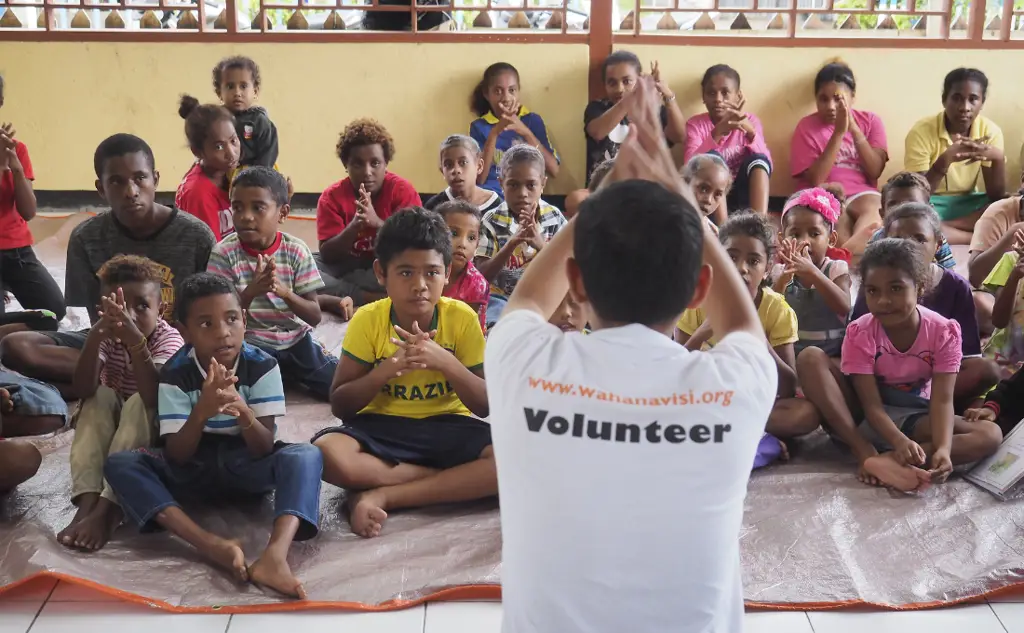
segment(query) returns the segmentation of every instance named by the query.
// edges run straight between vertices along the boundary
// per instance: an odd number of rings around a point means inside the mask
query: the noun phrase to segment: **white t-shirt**
[[[627,631],[687,633],[736,633],[742,630],[743,606],[738,538],[748,477],[776,392],[777,372],[765,341],[745,333],[729,334],[709,352],[690,352],[662,334],[637,324],[585,334],[563,332],[528,310],[505,314],[490,334],[484,357],[500,495],[503,544],[502,587],[504,612],[503,633],[620,633]]]

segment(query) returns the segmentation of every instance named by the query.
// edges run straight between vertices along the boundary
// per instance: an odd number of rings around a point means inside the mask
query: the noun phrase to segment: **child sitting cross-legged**
[[[331,400],[333,413],[344,424],[321,431],[311,441],[324,452],[324,481],[350,490],[349,504],[351,529],[363,537],[378,537],[390,509],[474,500],[497,495],[496,473],[489,424],[475,418],[489,415],[483,374],[484,340],[476,313],[462,302],[441,296],[453,249],[448,229],[439,214],[420,208],[399,211],[386,219],[378,234],[374,269],[389,297],[357,310],[347,330]]]
[[[311,335],[312,328],[321,322],[322,315],[316,294],[324,285],[312,254],[302,241],[277,229],[290,212],[286,180],[281,174],[267,167],[256,166],[243,169],[234,179],[231,190],[232,217],[236,232],[219,242],[211,252],[208,271],[231,279],[238,290],[243,308],[247,311],[246,340],[277,360],[286,379],[292,379],[317,397],[328,401],[337,361]]]
[[[443,296],[463,301],[479,314],[481,327],[485,329],[485,311],[489,296],[489,285],[472,261],[477,249],[481,226],[480,212],[470,202],[460,200],[440,204],[436,210],[444,219],[451,232],[452,246],[452,261],[449,276],[443,292]]]
[[[196,548],[200,554],[229,572],[235,582],[250,581],[289,596],[304,598],[306,593],[287,565],[287,552],[293,540],[308,540],[316,535],[322,462],[320,451],[307,444],[287,444],[276,441],[276,419],[286,413],[283,387],[277,362],[263,351],[244,342],[246,316],[232,282],[212,273],[198,273],[181,282],[175,309],[187,345],[168,361],[161,372],[159,398],[160,449],[143,448],[110,455],[103,471],[127,516],[144,532],[164,528]],[[178,502],[184,495],[231,502],[236,497],[274,491],[274,520],[269,543],[259,559],[249,567],[239,541],[218,536],[195,524]]]
[[[123,518],[113,493],[103,479],[104,462],[109,454],[152,445],[160,368],[185,344],[180,333],[162,318],[164,306],[161,297],[163,274],[160,266],[148,258],[132,255],[119,255],[105,263],[97,273],[101,286],[101,318],[90,331],[78,360],[72,386],[84,400],[76,417],[76,430],[70,456],[72,482],[71,499],[78,509],[70,525],[58,534],[58,541],[65,546],[93,550],[103,547]]]
[[[860,478],[867,483],[884,485],[910,492],[946,480],[955,465],[976,461],[994,453],[1002,439],[1000,428],[990,421],[968,422],[954,415],[954,387],[962,356],[960,325],[919,304],[931,273],[920,251],[910,240],[887,238],[868,246],[860,263],[860,274],[869,313],[850,323],[842,348],[842,372],[848,376],[854,390],[852,410],[844,405],[842,396],[827,410],[820,401],[815,403],[824,412],[830,432],[852,448],[860,463]]]

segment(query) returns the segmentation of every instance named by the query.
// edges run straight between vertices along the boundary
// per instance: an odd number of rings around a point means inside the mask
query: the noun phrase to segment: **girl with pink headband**
[[[774,289],[785,296],[787,302],[797,314],[798,340],[795,344],[797,379],[803,391],[809,394],[820,390],[822,376],[839,371],[839,359],[851,304],[851,278],[847,262],[829,257],[827,252],[837,241],[836,224],[842,213],[841,192],[817,187],[796,192],[785,204],[782,216],[782,234],[779,248],[782,263],[773,270]],[[773,434],[780,437],[795,437],[811,432],[819,426],[821,416],[815,406],[805,399],[793,398],[778,401],[769,421]]]

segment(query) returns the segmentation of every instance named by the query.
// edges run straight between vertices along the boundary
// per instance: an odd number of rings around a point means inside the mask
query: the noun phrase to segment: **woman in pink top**
[[[855,79],[850,67],[840,62],[833,62],[824,66],[817,74],[814,84],[817,112],[802,119],[795,129],[791,144],[791,171],[801,187],[813,187],[833,182],[842,186],[847,197],[846,211],[837,226],[840,244],[849,249],[846,245],[854,235],[858,235],[855,251],[860,252],[874,231],[881,226],[881,198],[877,188],[877,182],[888,160],[885,130],[881,119],[874,113],[852,109],[856,88]]]
[[[743,112],[744,99],[740,87],[740,77],[736,70],[720,63],[709,68],[702,79],[702,98],[708,113],[690,118],[686,124],[685,161],[699,154],[714,153],[720,155],[729,167],[734,181],[726,202],[730,212],[752,209],[762,214],[767,213],[770,177],[772,169],[771,155],[765,143],[761,123],[753,114]]]

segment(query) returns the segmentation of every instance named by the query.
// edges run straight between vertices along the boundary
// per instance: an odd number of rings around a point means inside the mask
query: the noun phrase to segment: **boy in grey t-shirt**
[[[174,303],[175,286],[193,273],[204,271],[215,240],[212,232],[203,222],[184,212],[155,203],[155,195],[159,178],[151,148],[140,138],[127,134],[117,134],[102,141],[94,155],[97,188],[111,209],[87,220],[74,229],[69,240],[66,264],[65,298],[68,306],[86,307],[92,323],[98,321],[99,285],[96,272],[106,261],[119,254],[144,255],[159,264],[165,271],[161,298],[170,316]],[[0,360],[8,367],[31,377],[54,384],[67,399],[79,397],[70,387],[77,359],[88,333],[85,329],[79,332],[20,332],[8,335],[0,343]]]

